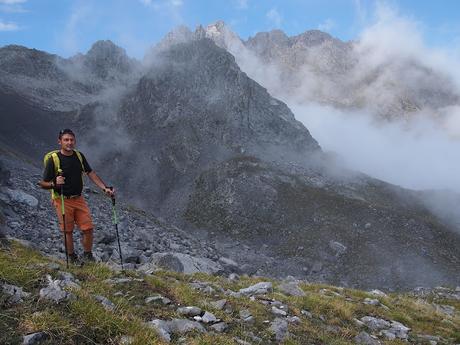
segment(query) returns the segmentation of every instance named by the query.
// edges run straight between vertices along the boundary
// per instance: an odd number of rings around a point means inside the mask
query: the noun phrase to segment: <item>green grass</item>
[[[236,298],[225,295],[220,288],[236,291],[261,281],[272,281],[275,291],[267,296],[288,305],[289,315],[300,317],[300,324],[289,324],[290,337],[282,341],[284,345],[309,344],[353,344],[353,339],[361,330],[353,320],[368,315],[401,322],[412,329],[412,333],[436,335],[448,340],[446,344],[460,343],[460,302],[429,296],[423,299],[404,294],[391,294],[386,297],[375,297],[364,291],[340,288],[323,284],[300,284],[301,289],[307,294],[303,297],[287,296],[277,289],[278,281],[259,277],[253,278],[243,276],[239,281],[230,281],[224,277],[201,274],[188,275],[166,271],[161,271],[147,276],[135,271],[116,272],[102,264],[91,264],[80,267],[71,266],[69,270],[80,282],[81,289],[71,291],[77,298],[57,305],[38,299],[38,290],[45,285],[44,278],[47,274],[57,277],[58,273],[49,263],[59,264],[61,270],[66,271],[64,262],[48,258],[17,243],[12,243],[10,247],[0,250],[0,281],[20,286],[33,295],[17,306],[7,306],[7,296],[0,292],[0,344],[22,344],[22,335],[40,331],[47,333],[49,338],[44,344],[119,344],[122,336],[130,336],[134,344],[162,344],[157,334],[145,323],[156,318],[168,320],[179,316],[176,312],[177,307],[194,305],[210,312],[230,325],[224,334],[202,334],[195,332],[180,336],[174,335],[171,343],[178,343],[178,338],[185,338],[188,345],[236,344],[235,337],[252,342],[249,332],[262,339],[262,344],[276,344],[269,329],[270,323],[274,318],[270,306],[244,296]],[[172,300],[171,305],[145,304],[145,298],[159,294]],[[433,303],[451,305],[457,309],[457,315],[450,317],[437,311]],[[248,309],[256,320],[252,325],[238,321],[239,310]],[[204,282],[216,290],[208,295],[191,287],[190,282]],[[228,313],[211,307],[208,303],[224,298],[232,311]],[[113,311],[106,310],[93,296],[102,295],[114,303],[116,307]],[[127,283],[110,284],[106,279],[129,277],[136,279]],[[365,298],[375,298],[388,307],[372,306],[363,303]],[[300,312],[304,309],[310,311],[313,316],[310,320]],[[399,341],[383,341],[384,344],[404,344]]]

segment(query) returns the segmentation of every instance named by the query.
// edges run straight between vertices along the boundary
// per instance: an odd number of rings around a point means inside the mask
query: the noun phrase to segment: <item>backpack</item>
[[[59,176],[57,175],[63,171],[60,168],[60,160],[58,154],[59,150],[54,150],[46,153],[43,160],[45,168],[48,163],[48,161],[50,158],[52,159],[54,164],[55,176]],[[81,164],[82,168],[82,175],[84,170],[83,160],[82,156],[80,152],[76,150],[74,150]],[[59,193],[57,192],[53,189],[51,189],[51,199],[55,199],[60,197]]]

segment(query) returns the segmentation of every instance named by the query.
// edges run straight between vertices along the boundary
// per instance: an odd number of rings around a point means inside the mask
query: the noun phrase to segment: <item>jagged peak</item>
[[[290,37],[290,40],[294,42],[295,43],[301,42],[304,44],[308,46],[312,46],[321,44],[325,42],[330,41],[342,42],[329,34],[325,32],[318,30],[314,29],[316,30],[308,30],[298,35]]]
[[[199,40],[205,38],[211,39],[214,43],[223,48],[227,49],[231,45],[241,43],[241,39],[226,25],[224,21],[220,20],[205,26],[199,24],[193,33],[187,26],[178,26],[171,31],[155,46],[154,50],[158,49],[161,50],[166,49],[175,44],[183,43],[194,40]]]
[[[278,29],[275,29],[268,32],[261,32],[257,33],[254,37],[250,37],[245,43],[247,43],[251,44],[257,42],[261,42],[259,41],[265,42],[269,41],[278,44],[278,45],[283,44],[285,45],[288,44],[289,38],[283,31]]]
[[[92,46],[85,56],[90,57],[94,57],[94,58],[114,56],[127,56],[126,51],[109,40],[97,40]]]

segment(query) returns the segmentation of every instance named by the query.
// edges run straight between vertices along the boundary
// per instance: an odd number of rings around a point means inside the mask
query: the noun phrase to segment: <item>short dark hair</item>
[[[60,130],[59,135],[59,139],[61,139],[64,134],[69,134],[75,137],[75,136],[74,132],[70,129],[67,128],[65,129]]]

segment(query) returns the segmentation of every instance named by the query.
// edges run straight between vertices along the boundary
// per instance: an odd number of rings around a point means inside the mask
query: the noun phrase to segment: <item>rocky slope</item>
[[[87,264],[83,267],[71,266],[67,268],[62,260],[46,257],[16,242],[4,243],[0,251],[0,342],[11,344],[168,344],[309,344],[365,344],[369,345],[390,344],[457,344],[460,340],[460,288],[417,289],[407,294],[388,294],[379,290],[361,291],[308,283],[290,278],[284,281],[275,281],[232,274],[228,276],[188,275],[159,270],[146,273],[114,270],[103,264]]]
[[[416,194],[363,176],[332,178],[325,172],[299,170],[287,172],[278,166],[261,161],[253,157],[239,157],[216,166],[203,173],[197,180],[186,214],[187,219],[198,226],[207,228],[222,243],[234,241],[261,247],[257,250],[274,259],[260,264],[259,274],[304,276],[315,280],[332,282],[344,286],[379,287],[401,289],[443,281],[448,284],[458,284],[457,273],[460,258],[455,248],[459,242],[459,234],[449,229],[422,204]]]

